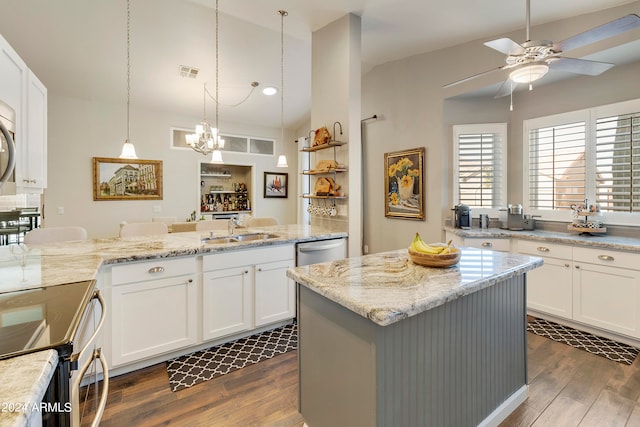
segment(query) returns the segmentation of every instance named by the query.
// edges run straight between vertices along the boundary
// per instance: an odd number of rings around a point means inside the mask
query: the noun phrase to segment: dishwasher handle
[[[328,250],[340,247],[340,246],[344,245],[344,241],[340,241],[338,242],[334,242],[325,244],[321,244],[315,243],[311,245],[298,245],[298,252],[315,252]]]

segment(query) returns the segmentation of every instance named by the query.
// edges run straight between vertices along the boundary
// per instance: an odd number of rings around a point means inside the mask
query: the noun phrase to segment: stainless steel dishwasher
[[[312,242],[298,243],[296,253],[296,265],[300,266],[338,260],[346,258],[347,254],[346,238],[339,238],[337,239],[321,240]]]

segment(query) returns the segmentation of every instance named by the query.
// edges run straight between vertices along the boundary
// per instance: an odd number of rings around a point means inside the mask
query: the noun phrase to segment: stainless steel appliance
[[[296,246],[297,250],[296,263],[297,266],[307,265],[337,260],[345,259],[347,255],[346,238],[340,238],[338,239],[333,239],[302,243],[298,243]]]
[[[15,143],[16,121],[15,111],[7,104],[0,100],[0,195],[16,195],[15,173],[16,151]]]
[[[100,406],[97,411],[93,424],[97,425],[104,409],[108,387],[108,369],[100,350],[91,348],[103,324],[105,310],[103,301],[98,291],[94,290],[95,281],[84,281],[68,284],[0,293],[0,360],[48,349],[55,349],[58,354],[58,364],[43,399],[49,410],[42,412],[42,422],[44,426],[79,426],[78,402],[77,397],[81,379],[93,360],[99,359],[104,377]],[[101,316],[96,326],[91,324],[95,308],[93,301],[97,301],[100,305]]]
[[[464,204],[458,204],[453,208],[454,214],[454,218],[455,228],[470,229],[472,220],[471,215],[471,208]]]

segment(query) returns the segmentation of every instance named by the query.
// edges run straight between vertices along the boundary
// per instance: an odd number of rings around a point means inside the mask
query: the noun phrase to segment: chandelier
[[[216,28],[215,26],[216,37],[215,54],[216,52],[215,87],[215,126],[213,129],[206,120],[206,98],[208,93],[205,82],[203,94],[203,120],[200,124],[196,125],[195,133],[186,136],[186,142],[192,149],[204,155],[212,154],[211,163],[223,163],[221,151],[224,149],[224,141],[220,136],[218,124],[219,114],[219,40],[219,0],[216,0],[215,14]]]

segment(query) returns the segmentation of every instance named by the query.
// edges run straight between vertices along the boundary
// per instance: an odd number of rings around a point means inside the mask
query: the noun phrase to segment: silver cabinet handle
[[[541,247],[537,247],[537,251],[542,252],[548,252],[551,250],[547,247],[545,247],[539,246]]]
[[[80,426],[80,414],[78,413],[79,401],[80,383],[90,365],[95,359],[99,360],[102,368],[103,376],[103,386],[100,399],[100,402],[95,414],[91,427],[95,427],[99,426],[106,405],[109,385],[109,379],[108,366],[101,349],[96,349],[93,353],[92,357],[87,360],[78,372],[78,375],[74,382],[71,392],[71,401],[73,410],[72,419],[72,426]]]
[[[600,255],[599,254],[598,259],[605,261],[614,261],[614,257],[613,257],[609,255]]]
[[[188,279],[187,282],[188,284],[193,282],[193,279]]]
[[[576,264],[575,269],[580,269],[580,267],[581,266],[577,265]]]
[[[247,274],[250,272],[248,270],[244,270],[243,274]]]
[[[563,265],[567,268],[568,268],[571,266],[567,263],[566,263]]]
[[[163,272],[165,271],[164,267],[160,266],[156,266],[158,267],[153,267],[148,270],[148,273],[152,273],[150,274]]]
[[[262,268],[258,268],[257,271],[261,272],[262,270]]]
[[[492,243],[490,242],[484,242],[480,245],[483,247],[492,247]]]

